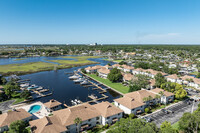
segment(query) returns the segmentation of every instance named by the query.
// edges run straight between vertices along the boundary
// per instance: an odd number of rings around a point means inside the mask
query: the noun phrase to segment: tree
[[[81,72],[83,72],[85,75],[87,73],[85,69],[83,68],[82,67]]]
[[[187,96],[187,94],[186,90],[182,89],[181,89],[177,91],[176,90],[175,97],[178,99],[182,99]]]
[[[113,68],[108,75],[108,79],[112,82],[117,82],[122,80],[122,75],[120,70],[116,68]]]
[[[118,63],[120,64],[118,65],[126,65],[128,64],[124,61],[122,61]]]
[[[80,125],[82,122],[81,118],[77,117],[76,119],[75,117],[74,123],[75,123],[77,128],[77,132],[79,133],[79,129]]]
[[[196,77],[199,78],[200,78],[200,73],[199,71]]]
[[[22,98],[28,99],[31,95],[31,94],[28,90],[24,90],[20,95],[21,99]]]
[[[129,86],[129,92],[131,92],[141,90],[141,87],[136,84],[132,84],[130,85]]]
[[[134,119],[126,118],[128,119],[122,118],[121,117],[120,121],[117,122],[112,126],[111,127],[107,132],[108,133],[148,133],[152,132],[150,133],[155,133],[159,132],[159,130],[154,123],[148,123],[144,121],[141,119]]]
[[[160,88],[161,84],[165,83],[166,81],[165,77],[160,73],[158,73],[157,75],[156,73],[155,79],[156,83],[155,81],[155,86]]]
[[[140,88],[146,88],[149,83],[148,78],[148,77],[144,75],[139,74],[135,76],[136,77],[132,79],[129,83],[129,92],[140,90],[142,89]]]
[[[145,108],[145,113],[149,113],[150,109],[149,108]]]
[[[109,63],[106,65],[111,66],[111,64]]]
[[[184,131],[185,132],[194,132],[196,130],[195,123],[195,119],[194,115],[190,114],[192,113],[186,112],[186,114],[185,112],[179,121],[179,126],[180,130]]]
[[[21,120],[17,120],[17,121],[12,122],[9,127],[9,133],[28,133],[27,129],[26,128],[26,123],[25,122]]]
[[[161,133],[176,133],[176,130],[172,128],[171,123],[167,121],[166,121],[162,123],[160,127]]]
[[[136,117],[135,114],[131,113],[129,116],[130,119],[134,119]]]
[[[1,79],[1,83],[4,85],[5,85],[7,81],[6,78],[2,77]]]
[[[10,98],[14,91],[15,87],[12,85],[6,85],[4,88],[5,93],[8,97],[9,98]]]

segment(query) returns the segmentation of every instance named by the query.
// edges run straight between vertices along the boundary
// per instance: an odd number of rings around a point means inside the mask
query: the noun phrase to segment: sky
[[[88,44],[96,42],[102,44],[200,44],[200,0],[0,0],[0,44]]]

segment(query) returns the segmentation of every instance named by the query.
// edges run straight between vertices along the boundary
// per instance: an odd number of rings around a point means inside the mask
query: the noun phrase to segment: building
[[[105,80],[110,72],[110,70],[104,67],[105,68],[101,68],[97,70],[98,73],[100,77],[105,78]]]
[[[62,103],[59,102],[53,99],[52,99],[48,102],[44,103],[44,105],[49,112],[54,111],[61,109],[62,109]]]
[[[172,93],[159,88],[154,88],[156,89],[153,89],[150,91],[156,94],[159,94],[161,96],[161,100],[160,98],[161,101],[160,102],[164,104],[166,104],[172,102],[174,99],[174,94]],[[162,95],[159,93],[163,92],[163,95]]]
[[[167,103],[172,101],[174,100],[173,96],[174,97],[173,93],[167,92],[161,89],[154,89],[152,90],[141,90],[125,94],[122,98],[119,98],[114,100],[114,104],[118,107],[123,110],[125,114],[130,114],[132,113],[136,115],[144,112],[146,107],[148,107],[152,105],[154,105],[158,103],[162,103],[167,104]],[[159,94],[161,90],[165,94],[162,96]]]
[[[75,106],[53,112],[53,116],[44,118],[45,119],[41,119],[30,122],[30,124],[34,133],[40,133],[52,131],[59,132],[63,132],[61,133],[68,132],[73,133],[77,132],[77,126],[74,122],[74,121],[76,118],[80,118],[82,122],[79,127],[80,131],[84,131],[93,127],[97,125],[95,124],[99,124],[101,123],[101,119],[100,114],[93,106],[87,103],[86,103]],[[44,121],[47,123],[43,123],[43,126],[37,123],[42,123],[42,121]],[[49,122],[47,121],[48,119],[49,121]]]
[[[175,74],[170,75],[166,76],[167,81],[178,83],[178,84],[182,84],[182,79],[178,76]]]
[[[121,117],[122,119],[123,114],[123,110],[120,109],[108,102],[103,102],[93,105],[101,115],[101,124],[104,125],[109,124],[109,125],[114,123],[120,119]]]
[[[1,133],[8,130],[9,129],[9,125],[13,122],[18,120],[22,120],[26,122],[28,122],[32,119],[32,115],[24,110],[25,109],[16,109],[18,110],[9,111],[6,113],[1,114],[0,117],[0,133]]]
[[[135,76],[129,73],[122,74],[123,76],[123,81],[126,82],[127,82],[137,77],[135,77]]]
[[[133,69],[134,71],[134,67],[133,67],[126,65],[122,65],[122,70],[125,72],[132,72]]]
[[[38,119],[30,122],[31,129],[33,133],[50,133],[48,132],[57,133],[57,132],[64,133],[73,133],[77,132],[77,126],[74,122],[75,118],[80,118],[82,122],[79,126],[79,131],[84,131],[94,127],[94,126],[102,124],[104,125],[108,124],[112,124],[119,120],[123,115],[123,110],[120,109],[108,102],[103,102],[93,105],[91,105],[87,103],[85,103],[60,110],[56,111],[53,112],[53,116],[49,116]]]
[[[89,73],[93,73],[98,72],[96,71],[104,66],[96,65],[96,66],[90,67],[85,68],[86,72]]]

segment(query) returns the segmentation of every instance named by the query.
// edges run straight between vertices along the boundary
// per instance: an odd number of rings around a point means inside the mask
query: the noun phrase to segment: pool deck
[[[32,118],[35,119],[42,118],[49,115],[50,114],[47,110],[42,102],[37,102],[27,105],[19,107],[17,108],[22,108],[26,110],[28,112],[31,106],[36,105],[40,105],[41,107],[41,108],[38,112],[34,113],[33,114],[34,117]]]

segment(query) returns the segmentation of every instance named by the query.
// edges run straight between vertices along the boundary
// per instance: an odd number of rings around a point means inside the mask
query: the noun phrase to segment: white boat
[[[77,75],[72,75],[74,76],[70,76],[69,79],[76,79],[81,78]]]
[[[89,83],[89,82],[85,80],[79,84],[84,85],[90,84]]]
[[[29,87],[31,85],[28,83],[23,83],[25,84],[20,84],[20,87],[25,88],[25,87]]]
[[[79,79],[73,81],[77,83],[82,82],[86,79],[83,78],[79,78]]]

